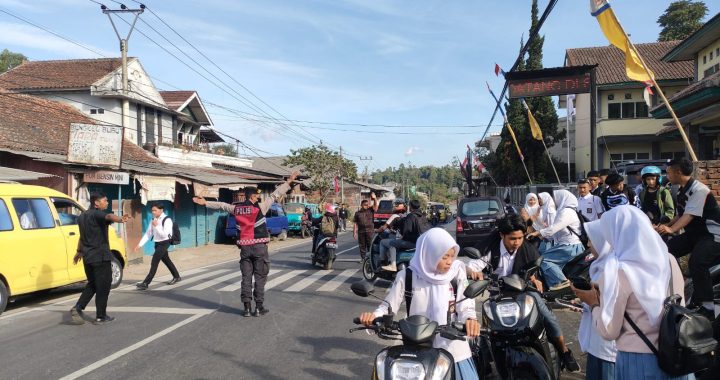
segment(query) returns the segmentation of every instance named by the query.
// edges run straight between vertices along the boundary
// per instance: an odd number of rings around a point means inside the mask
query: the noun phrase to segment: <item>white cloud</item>
[[[410,156],[422,150],[421,148],[416,146],[411,146],[413,147],[409,147],[405,152],[405,156]]]
[[[0,45],[41,50],[58,54],[63,56],[63,59],[74,58],[97,58],[97,55],[91,51],[31,26],[14,23],[0,22]],[[100,48],[84,44],[94,50],[107,56],[117,56],[119,53],[106,51]],[[32,54],[24,51],[18,51],[33,59]]]
[[[382,35],[377,43],[379,46],[379,53],[384,55],[404,53],[409,51],[416,46],[412,41],[402,37],[394,35],[386,35]]]

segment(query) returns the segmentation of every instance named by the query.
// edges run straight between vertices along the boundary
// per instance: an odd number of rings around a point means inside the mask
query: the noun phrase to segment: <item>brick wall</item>
[[[695,173],[695,177],[709,187],[715,196],[716,200],[720,203],[720,160],[712,160],[710,161],[698,161],[695,165],[696,170]]]

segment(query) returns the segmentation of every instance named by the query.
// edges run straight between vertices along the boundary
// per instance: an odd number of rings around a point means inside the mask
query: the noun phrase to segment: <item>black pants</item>
[[[361,258],[365,258],[366,254],[370,251],[371,247],[370,248],[372,241],[373,233],[372,229],[367,231],[358,231],[358,241],[360,254]]]
[[[92,263],[85,263],[84,268],[87,279],[87,283],[77,303],[77,308],[83,311],[94,295],[95,296],[96,312],[96,318],[102,318],[107,316],[106,309],[112,281],[112,273],[110,261]]]
[[[155,242],[155,251],[152,258],[150,270],[148,274],[143,282],[148,285],[150,284],[153,279],[155,275],[160,262],[161,261],[164,263],[171,273],[174,278],[179,278],[180,276],[174,264],[171,260],[168,253],[168,249],[171,241],[165,241],[163,242]]]
[[[254,299],[257,305],[264,303],[264,290],[270,266],[270,261],[266,242],[258,244],[241,246],[240,259],[240,266],[242,275],[241,288],[241,300],[243,303],[250,302]],[[254,278],[254,286],[253,283],[253,276]]]
[[[689,261],[689,269],[693,284],[694,289],[692,299],[693,303],[698,304],[704,302],[713,302],[713,286],[709,270],[710,267],[720,262],[720,243],[716,242],[712,234],[692,234],[684,233],[671,239],[667,244],[669,252],[676,257],[681,257],[691,253]]]

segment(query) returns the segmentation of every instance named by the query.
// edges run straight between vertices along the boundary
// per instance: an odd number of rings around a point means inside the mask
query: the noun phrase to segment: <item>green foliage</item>
[[[231,144],[220,144],[213,146],[211,150],[213,154],[228,156],[235,157],[237,156],[237,151],[235,146]]]
[[[528,121],[527,113],[519,99],[512,99],[505,105],[508,121],[513,129],[523,154],[528,171],[534,182],[543,183],[556,182],[556,178],[542,142],[533,138]],[[501,140],[495,152],[490,152],[484,155],[480,151],[481,159],[499,185],[512,185],[527,184],[528,178],[507,127],[501,130]],[[558,117],[551,97],[537,97],[525,99],[528,105],[536,119],[542,131],[545,143],[548,148],[565,138],[565,130],[557,131]],[[544,37],[538,36],[529,46],[527,59],[519,64],[517,70],[521,71],[542,69],[542,53]],[[537,0],[533,0],[531,14],[531,30],[537,25],[538,19]],[[480,142],[476,142],[476,148]]]
[[[394,182],[400,185],[395,190],[396,195],[403,196],[403,187],[405,187],[405,196],[411,199],[419,199],[422,205],[428,202],[418,194],[417,196],[407,195],[409,187],[415,186],[417,193],[426,193],[430,201],[443,202],[448,202],[452,200],[457,199],[458,195],[451,192],[451,188],[456,188],[461,189],[464,182],[460,172],[459,165],[446,165],[441,167],[427,166],[418,167],[411,165],[400,164],[398,168],[392,167],[373,172],[371,176],[373,183],[382,184],[389,182]]]
[[[657,41],[663,41],[682,40],[686,38],[691,34],[699,29],[703,24],[702,20],[708,12],[708,8],[703,1],[699,1],[695,2],[687,0],[673,1],[658,19],[657,22],[662,28]]]
[[[341,156],[339,152],[330,150],[327,146],[322,145],[315,146],[293,150],[291,148],[291,154],[282,164],[293,167],[298,166],[303,167],[302,171],[303,175],[309,176],[310,180],[306,184],[312,193],[316,191],[320,194],[320,203],[334,188],[333,182],[335,177],[339,177],[350,180],[355,180],[357,177],[357,167],[355,163]]]
[[[4,72],[10,69],[19,65],[24,61],[27,60],[27,57],[20,53],[16,53],[12,52],[7,49],[3,49],[0,53],[0,73]]]

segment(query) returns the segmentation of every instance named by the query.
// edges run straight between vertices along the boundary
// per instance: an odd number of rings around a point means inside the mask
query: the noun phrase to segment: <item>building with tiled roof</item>
[[[657,136],[666,120],[653,119],[643,95],[644,84],[630,79],[626,76],[624,52],[613,46],[566,49],[565,66],[597,65],[596,69],[597,100],[596,109],[597,121],[595,142],[591,141],[590,120],[590,94],[577,94],[575,104],[576,111],[575,122],[576,138],[574,144],[577,176],[583,176],[591,169],[608,168],[623,162],[651,159],[672,158],[685,154],[682,140]],[[638,51],[655,75],[657,82],[668,96],[680,91],[691,83],[694,75],[694,68],[691,61],[664,62],[661,58],[678,45],[680,41],[635,44]],[[595,144],[596,160],[593,166],[591,158],[591,144]],[[658,104],[658,98],[656,94],[649,99],[652,105]]]

